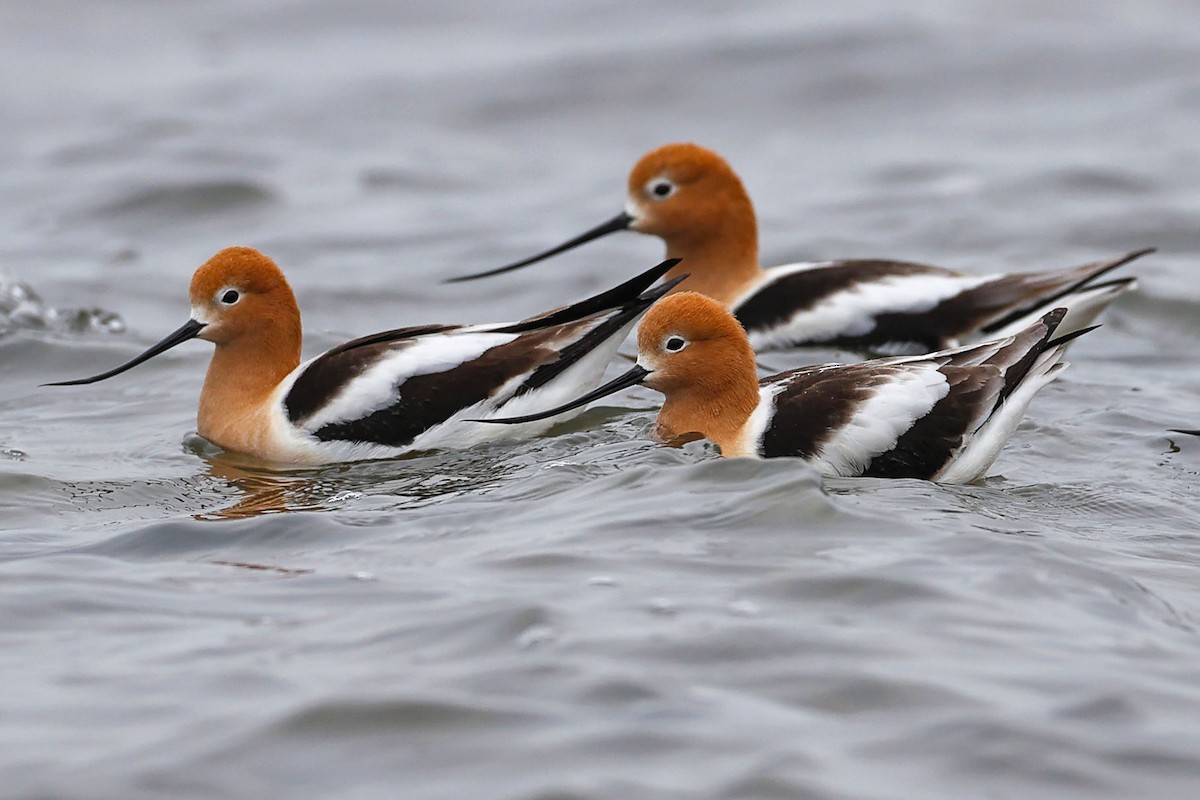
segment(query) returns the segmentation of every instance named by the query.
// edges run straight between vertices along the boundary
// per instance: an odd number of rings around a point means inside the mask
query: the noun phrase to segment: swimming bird
[[[1090,328],[1051,339],[1067,312],[1057,308],[1017,334],[965,347],[919,356],[885,358],[848,365],[829,364],[795,369],[757,380],[753,350],[740,324],[719,302],[695,292],[682,292],[663,299],[652,307],[639,326],[637,363],[628,373],[567,404],[539,414],[485,420],[494,423],[524,423],[569,410],[635,384],[643,384],[666,395],[657,419],[657,437],[667,441],[704,437],[718,444],[724,457],[800,457],[826,476],[909,477],[948,483],[966,483],[982,478],[1018,425],[1034,394],[1067,366],[1060,360],[1067,343]]]
[[[469,447],[487,441],[528,437],[548,429],[558,414],[499,437],[483,426],[462,424],[462,420],[501,411],[524,413],[546,410],[601,382],[606,365],[646,309],[673,286],[674,280],[645,291],[677,263],[671,259],[612,289],[572,305],[519,322],[477,325],[425,325],[381,332],[345,343],[301,364],[301,316],[295,297],[280,268],[264,254],[246,246],[220,250],[196,271],[190,285],[191,316],[183,326],[129,362],[93,377],[49,385],[89,384],[110,378],[190,339],[201,338],[216,344],[199,400],[198,434],[225,449],[276,462],[312,464],[396,456],[410,451]]]
[[[1153,251],[1149,248],[1074,268],[1026,273],[971,275],[924,264],[882,259],[860,259],[797,263],[764,269],[759,265],[757,223],[753,205],[739,177],[719,154],[691,143],[664,145],[642,156],[629,175],[626,210],[606,222],[554,248],[502,267],[449,280],[471,280],[518,269],[617,231],[630,230],[663,238],[668,256],[683,260],[667,277],[690,273],[681,289],[701,292],[727,305],[743,325],[756,352],[803,346],[826,346],[870,353],[924,353],[980,339],[1005,336],[1023,329],[1053,307],[1069,308],[1060,330],[1066,333],[1089,325],[1103,309],[1135,284],[1131,278],[1099,282],[1100,276]]]

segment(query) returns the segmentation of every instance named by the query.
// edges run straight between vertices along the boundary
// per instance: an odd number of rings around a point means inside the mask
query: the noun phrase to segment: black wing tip
[[[1151,246],[1128,252],[1108,261],[1097,262],[1099,269],[1074,286],[1068,287],[1068,291],[1074,291],[1085,288],[1091,288],[1097,278],[1147,255],[1157,252],[1158,248]]]
[[[1149,246],[1136,250],[1130,251],[1122,255],[1107,261],[1096,262],[1097,265],[1103,265],[1099,271],[1084,281],[1083,285],[1089,285],[1089,282],[1096,277],[1150,254],[1158,252],[1158,248],[1154,246]]]
[[[1145,256],[1159,251],[1157,247],[1151,246],[1128,252],[1108,261],[1097,262],[1098,269],[1075,285],[1067,288],[1067,292],[1075,291],[1086,288],[1092,288],[1096,279],[1108,273]]]
[[[1128,286],[1137,283],[1137,277],[1126,277],[1091,283],[1081,287],[1081,291],[1085,290],[1089,291],[1098,289],[1113,288],[1120,286]]]
[[[1066,316],[1068,309],[1064,307],[1056,307],[1041,316],[1039,323],[1048,327],[1047,336],[1051,335],[1058,327]]]
[[[1067,343],[1101,327],[1102,325],[1098,324],[1079,329],[1050,340],[1045,344],[1045,349],[1056,347]]]
[[[690,277],[690,273],[684,273],[644,292],[637,298],[654,301],[660,299],[685,280]]]
[[[562,308],[495,329],[495,332],[510,333],[520,333],[575,321],[594,314],[623,307],[631,303],[646,302],[644,292],[659,278],[680,262],[677,257],[665,260],[617,286]]]
[[[1068,308],[1062,306],[1058,306],[1045,313],[1042,318],[1043,323],[1059,325],[1068,312]]]
[[[467,422],[487,424],[504,424],[508,425],[536,421],[543,418],[535,414],[520,417],[485,419],[474,418],[465,420]]]
[[[1200,429],[1168,429],[1170,432],[1188,435],[1196,436],[1200,437]]]
[[[634,304],[647,306],[659,299],[688,277],[688,275],[677,276],[657,286],[653,285],[655,281],[662,277],[683,260],[679,258],[669,258],[612,289],[595,296],[595,298],[610,297],[610,307],[614,308]]]
[[[646,287],[652,284],[654,280],[660,278],[680,263],[683,258],[673,257],[664,260],[627,282],[627,284],[642,283]]]
[[[650,288],[656,280],[662,277],[682,261],[682,258],[668,258],[609,291],[615,296],[626,298],[625,302],[637,299],[644,294],[648,295],[660,290],[662,287]],[[682,279],[678,277],[669,282],[672,287]]]
[[[1024,316],[1051,305],[1076,292],[1090,289],[1114,286],[1122,282],[1135,283],[1136,278],[1121,279],[1099,282],[1098,279],[1116,269],[1146,255],[1157,252],[1157,247],[1150,246],[1129,252],[1112,260],[1095,262],[1087,266],[1072,268],[1077,270],[1092,267],[1091,271],[1084,277],[1047,296],[1023,305],[984,325],[980,330],[986,334],[994,333]]]
[[[1057,307],[1048,312],[1041,317],[1040,323],[1047,327],[1044,342],[1041,349],[1048,349],[1072,341],[1102,326],[1099,324],[1093,325],[1081,328],[1067,333],[1055,338],[1051,338],[1063,321],[1068,312],[1066,307]]]

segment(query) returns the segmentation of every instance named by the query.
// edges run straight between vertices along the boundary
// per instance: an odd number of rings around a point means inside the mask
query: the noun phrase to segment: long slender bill
[[[87,378],[44,384],[44,386],[65,386],[89,384],[107,379],[126,371],[184,342],[196,337],[206,324],[189,319],[190,320],[174,332],[138,356],[118,367],[103,373]]]
[[[634,385],[640,384],[651,371],[635,365],[632,369],[617,378],[578,398],[554,409],[518,417],[483,419],[470,420],[477,422],[508,424],[516,424],[537,421],[561,414]]]
[[[635,218],[623,212],[609,220],[564,243],[531,257],[497,268],[482,272],[454,277],[446,280],[445,283],[463,282],[496,275],[515,270],[572,249],[593,240],[614,232],[628,229]]]

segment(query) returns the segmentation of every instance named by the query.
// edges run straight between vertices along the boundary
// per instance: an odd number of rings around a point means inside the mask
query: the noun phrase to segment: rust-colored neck
[[[270,417],[268,401],[282,380],[298,366],[300,360],[301,338],[298,314],[294,323],[265,326],[261,335],[243,336],[218,345],[209,366],[200,398],[197,422],[200,435],[224,448],[265,458],[270,458]]]
[[[665,440],[674,439],[696,431],[717,444],[725,457],[751,454],[751,449],[743,442],[745,425],[759,403],[759,390],[752,358],[749,365],[738,365],[742,369],[724,369],[713,372],[706,380],[669,391],[657,419],[659,436]]]
[[[762,272],[758,259],[757,232],[753,209],[747,200],[738,202],[718,215],[705,215],[704,219],[686,229],[664,237],[667,247],[666,257],[683,259],[666,275],[667,280],[685,273],[691,276],[673,291],[695,291],[708,296],[728,306],[760,279]]]

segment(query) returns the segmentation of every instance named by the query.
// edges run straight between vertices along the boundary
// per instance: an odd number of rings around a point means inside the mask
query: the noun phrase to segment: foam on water
[[[19,329],[52,330],[74,333],[102,332],[107,333],[121,333],[125,331],[125,324],[119,314],[101,309],[57,309],[47,305],[29,284],[0,274],[0,337]]]

